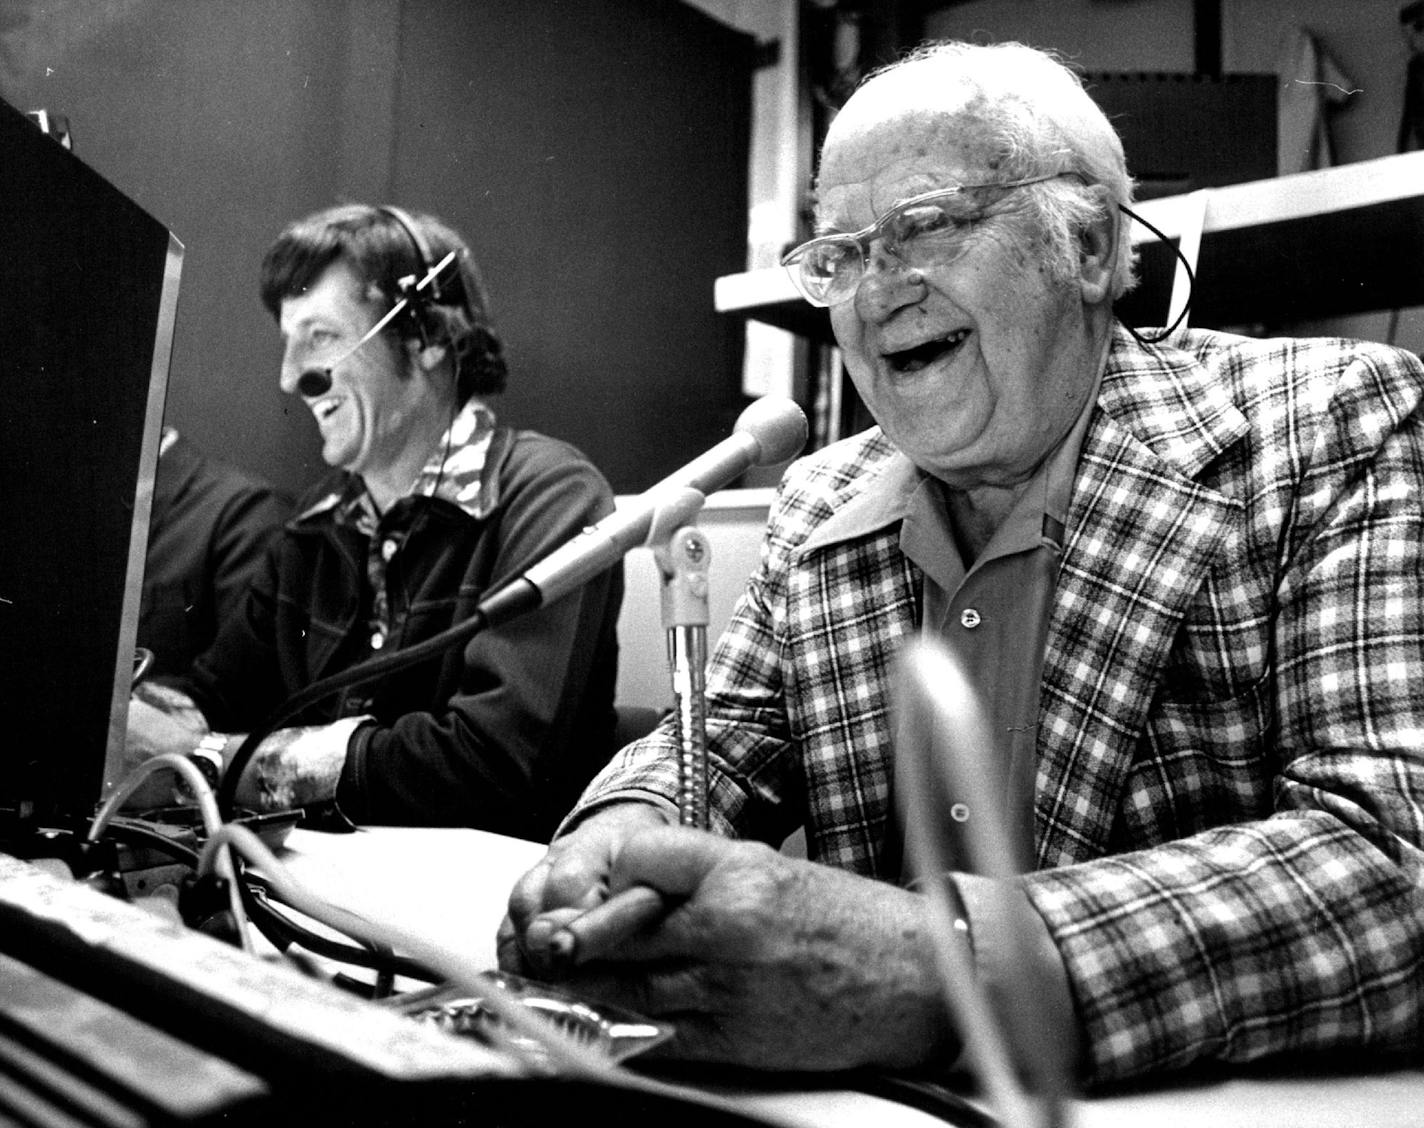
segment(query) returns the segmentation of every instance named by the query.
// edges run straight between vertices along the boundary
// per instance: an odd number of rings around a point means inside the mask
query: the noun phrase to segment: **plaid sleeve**
[[[1275,1054],[1333,1049],[1417,1050],[1424,1038],[1424,658],[1424,423],[1419,402],[1424,380],[1418,358],[1373,346],[1339,349],[1338,378],[1298,412],[1275,419],[1259,458],[1281,463],[1271,473],[1291,481],[1287,513],[1272,516],[1278,567],[1265,689],[1275,711],[1274,798],[1267,817],[1029,876],[1028,891],[1064,956],[1087,1044],[1090,1080],[1107,1082],[1204,1061],[1244,1062]],[[1300,358],[1322,360],[1324,344]]]

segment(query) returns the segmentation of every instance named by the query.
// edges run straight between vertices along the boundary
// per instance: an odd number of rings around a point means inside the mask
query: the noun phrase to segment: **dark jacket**
[[[205,456],[180,434],[159,458],[151,513],[137,644],[154,652],[153,675],[185,672],[196,657],[214,641],[220,623],[235,616],[243,605],[249,582],[260,567],[268,546],[292,512],[292,501],[259,477],[220,460]]]
[[[551,605],[475,635],[464,645],[315,704],[291,723],[321,724],[343,716],[371,714],[377,721],[353,735],[337,797],[342,810],[357,823],[463,825],[543,840],[611,752],[617,657],[616,622],[622,598],[622,568],[614,568]],[[514,576],[613,510],[612,490],[591,463],[570,445],[532,432],[497,429],[486,460],[483,479],[491,505],[481,520],[447,500],[408,496],[383,514],[379,536],[394,528],[402,545],[386,566],[392,629],[381,653],[416,644],[467,618],[495,583]],[[328,501],[349,478],[343,471],[330,477],[309,494],[275,546],[244,610],[196,664],[188,689],[216,731],[244,732],[261,723],[295,690],[371,657],[371,589],[365,578],[368,537],[336,521]]]

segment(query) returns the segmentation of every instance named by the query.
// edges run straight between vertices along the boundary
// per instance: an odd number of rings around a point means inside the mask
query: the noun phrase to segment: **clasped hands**
[[[497,940],[502,969],[563,985],[594,999],[672,1022],[677,1032],[664,1051],[677,1057],[777,1070],[832,1070],[868,1066],[899,1068],[953,1061],[958,1046],[937,979],[925,902],[915,893],[815,863],[789,858],[762,844],[732,841],[698,830],[669,826],[658,808],[638,803],[620,803],[597,811],[552,845],[546,857],[516,884]]]

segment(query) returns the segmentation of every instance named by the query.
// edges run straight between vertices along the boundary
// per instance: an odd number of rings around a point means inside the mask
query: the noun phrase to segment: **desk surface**
[[[321,896],[356,912],[418,928],[432,940],[464,948],[478,964],[495,966],[495,935],[511,884],[544,853],[541,845],[472,830],[433,830],[410,828],[367,828],[346,836],[294,831],[283,856],[295,877]],[[1123,1128],[1149,1124],[1157,1128],[1246,1128],[1415,1128],[1424,1123],[1424,1068],[1361,1075],[1298,1077],[1240,1077],[1074,1101],[1068,1121],[1071,1128]],[[946,1121],[919,1110],[856,1091],[736,1092],[734,1101],[747,1111],[790,1126],[882,1125],[891,1128],[922,1128]]]

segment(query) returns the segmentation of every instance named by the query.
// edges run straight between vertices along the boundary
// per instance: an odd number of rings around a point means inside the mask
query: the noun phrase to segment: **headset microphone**
[[[330,390],[333,381],[331,368],[323,369],[310,369],[302,373],[297,382],[297,392],[307,398],[313,398],[321,396]]]
[[[439,275],[456,259],[458,252],[451,251],[425,273],[419,281],[405,288],[403,295],[382,318],[365,333],[361,339],[331,365],[324,368],[309,368],[298,377],[296,386],[298,393],[307,398],[314,398],[325,394],[332,386],[334,369],[376,336],[411,304],[426,299],[426,288],[434,286]]]

